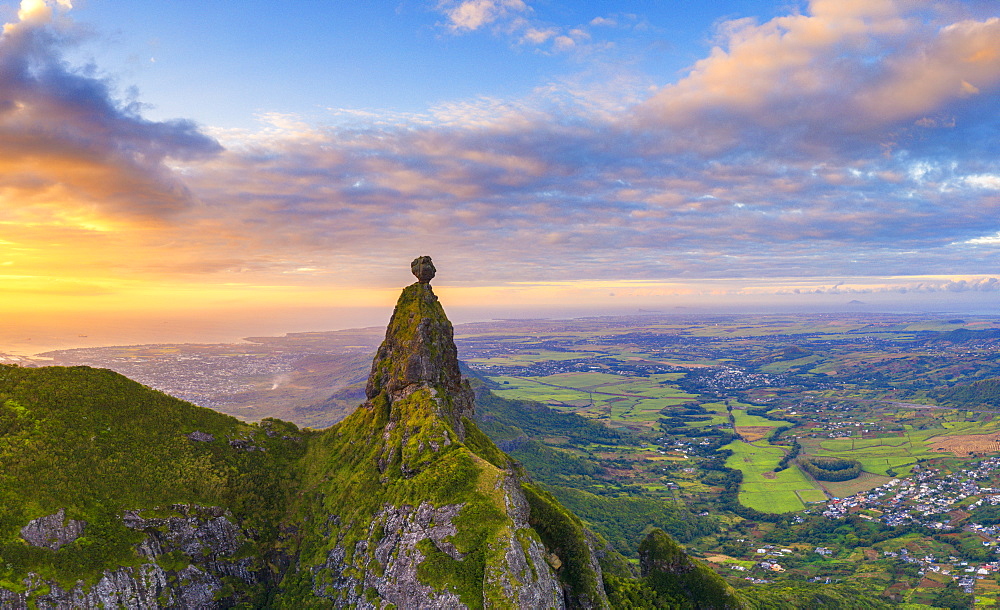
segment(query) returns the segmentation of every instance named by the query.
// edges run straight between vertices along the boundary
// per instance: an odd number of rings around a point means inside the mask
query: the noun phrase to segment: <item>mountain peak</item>
[[[385,338],[375,356],[366,389],[369,407],[380,405],[389,408],[389,421],[399,421],[402,416],[401,410],[393,407],[419,390],[428,389],[432,402],[432,408],[436,415],[450,424],[461,440],[465,438],[465,428],[461,418],[473,416],[474,395],[468,383],[462,379],[453,337],[453,328],[429,283],[434,269],[429,257],[421,257],[413,262],[415,276],[419,262],[426,258],[421,269],[420,281],[405,288],[399,298],[387,329]],[[429,264],[431,272],[425,270]]]

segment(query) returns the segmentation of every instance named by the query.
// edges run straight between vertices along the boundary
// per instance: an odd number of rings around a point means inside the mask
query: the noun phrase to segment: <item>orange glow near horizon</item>
[[[9,266],[0,268],[0,312],[103,313],[127,312],[151,315],[176,311],[244,311],[324,307],[385,308],[393,305],[401,287],[375,287],[285,284],[266,281],[230,283],[185,282],[177,279],[162,282],[159,277],[149,279],[64,275],[18,275]],[[654,281],[650,280],[525,282],[480,286],[434,283],[435,291],[446,306],[468,308],[578,306],[584,307],[657,306],[715,299],[786,300],[810,296],[835,295],[841,300],[868,295],[891,293],[902,295],[916,291],[945,293],[957,286],[967,289],[992,279],[988,276],[971,275],[949,276],[936,275],[869,278],[772,278],[683,281]]]

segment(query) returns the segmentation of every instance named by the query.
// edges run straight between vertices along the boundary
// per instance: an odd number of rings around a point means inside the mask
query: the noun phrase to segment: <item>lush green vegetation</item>
[[[493,558],[476,545],[497,540],[502,528],[495,512],[497,473],[508,468],[525,482],[525,474],[485,437],[491,437],[541,483],[527,490],[538,534],[555,553],[550,563],[587,598],[597,591],[583,564],[565,565],[566,555],[578,555],[585,525],[635,558],[646,534],[660,527],[717,566],[745,606],[754,608],[831,607],[884,607],[884,603],[968,607],[970,598],[939,573],[919,570],[899,553],[938,557],[943,564],[992,560],[994,553],[966,523],[1000,523],[994,507],[969,508],[977,496],[962,500],[950,514],[933,517],[957,529],[884,525],[883,510],[869,509],[840,518],[821,517],[809,503],[861,494],[911,472],[914,466],[941,470],[930,482],[961,478],[970,461],[963,452],[993,452],[985,440],[1000,429],[990,398],[1000,384],[997,320],[909,320],[898,316],[718,316],[711,320],[650,315],[618,320],[532,321],[521,331],[499,323],[478,327],[469,343],[484,350],[476,365],[503,367],[488,373],[497,393],[480,392],[476,421],[462,442],[436,423],[419,397],[389,436],[363,436],[367,425],[386,421],[380,413],[333,429],[343,437],[290,432],[281,435],[304,438],[296,450],[309,453],[301,472],[278,463],[273,485],[247,479],[243,515],[261,514],[295,489],[285,523],[298,527],[278,544],[267,531],[255,545],[306,550],[314,568],[330,558],[330,542],[348,527],[346,519],[372,524],[372,532],[343,538],[353,545],[347,575],[353,574],[381,531],[381,505],[368,500],[386,491],[392,503],[408,503],[428,492],[441,503],[426,472],[442,469],[443,492],[465,500],[459,546],[470,553],[460,562],[429,543],[422,544],[421,581],[471,602]],[[691,603],[677,588],[656,590],[648,578],[634,579],[613,560],[602,587],[614,607],[675,607]],[[218,473],[227,491],[266,459],[221,443],[219,461],[190,462],[191,472]],[[328,586],[331,575],[318,570],[289,574],[272,606],[308,605],[314,586]],[[31,403],[12,398],[0,410],[0,435],[17,443],[31,428]],[[975,596],[990,604],[1000,593],[992,575],[975,583]],[[339,510],[335,524],[319,524],[352,497],[343,487],[362,490],[361,506]],[[858,474],[840,482],[805,477],[807,464],[836,478]],[[69,546],[51,555],[84,562]],[[1000,478],[989,474],[980,486],[1000,487]],[[427,447],[448,440],[446,452],[428,452]],[[757,565],[763,558],[782,565],[774,570]],[[235,428],[259,436],[254,427],[234,422]],[[361,447],[385,441],[374,454]],[[775,583],[750,586],[745,577]]]
[[[985,526],[992,526],[1000,524],[1000,506],[994,505],[984,505],[975,509],[970,516],[970,520]]]
[[[594,443],[636,443],[627,431],[613,431],[602,425],[574,414],[558,412],[536,402],[503,399],[481,386],[477,391],[477,420],[484,431],[513,457],[564,505],[582,518],[621,552],[635,556],[645,531],[653,527],[662,528],[677,540],[686,541],[716,530],[718,526],[714,521],[695,514],[676,502],[654,497],[642,497],[610,484],[602,475],[603,469],[592,460],[547,445],[535,439],[556,436],[566,436],[583,445]]]
[[[669,530],[674,538],[683,541],[689,541],[718,530],[718,524],[692,513],[682,506],[650,498],[625,496],[613,497],[599,496],[585,491],[562,487],[549,487],[555,497],[575,514],[583,516],[589,524],[609,541],[615,549],[632,556],[638,554],[638,547],[646,532],[655,527]]]
[[[561,411],[583,415],[588,419],[601,421],[611,428],[627,427],[637,430],[650,430],[665,409],[688,403],[694,396],[679,389],[673,383],[677,374],[651,375],[647,377],[628,377],[596,372],[574,372],[545,376],[522,377],[504,376],[491,377],[491,387],[500,398],[541,402]]]
[[[494,392],[478,389],[476,398],[477,418],[491,437],[502,441],[512,439],[522,435],[529,438],[541,438],[551,436],[565,436],[576,444],[598,443],[613,444],[620,442],[624,433],[574,413],[557,412],[536,401],[503,398]]]
[[[789,465],[799,454],[801,450],[801,446],[797,439],[793,439],[789,452],[783,456],[774,469],[777,472],[786,469]]]
[[[928,395],[944,404],[979,408],[1000,409],[1000,378],[991,378],[968,383],[955,385],[951,387],[937,388],[929,392]]]
[[[796,468],[792,468],[776,471],[777,467],[785,454],[784,448],[773,446],[758,446],[737,440],[722,448],[731,451],[732,455],[726,461],[725,466],[742,471],[743,475],[739,498],[742,504],[762,512],[781,513],[802,510],[804,505],[797,492],[816,489],[814,485]]]
[[[862,465],[860,461],[837,458],[808,458],[799,461],[800,466],[808,473],[816,479],[824,481],[846,481],[858,477],[862,471]]]
[[[787,581],[780,584],[740,589],[738,595],[745,608],[756,610],[797,610],[802,608],[832,610],[840,610],[846,608],[857,610],[870,610],[898,608],[898,605],[875,595],[857,586],[821,584]]]
[[[457,374],[449,323],[426,287],[404,290],[385,344],[376,358],[367,403],[337,425],[322,432],[306,432],[273,419],[254,426],[171,398],[110,372],[81,368],[20,369],[6,366],[0,373],[0,494],[0,554],[3,586],[15,587],[31,572],[71,589],[81,577],[89,586],[103,570],[142,562],[134,547],[143,536],[126,528],[120,516],[127,510],[144,509],[148,514],[165,515],[180,505],[224,506],[255,541],[240,554],[253,557],[280,585],[276,590],[265,581],[240,593],[237,581],[226,584],[229,602],[280,608],[314,606],[318,592],[336,604],[358,594],[359,576],[386,568],[375,554],[382,539],[414,510],[442,510],[456,530],[447,538],[459,558],[428,539],[417,544],[416,578],[437,591],[450,591],[471,608],[509,603],[503,587],[509,544],[527,546],[542,543],[572,606],[591,607],[607,592],[592,564],[598,560],[622,592],[641,589],[642,583],[628,584],[628,564],[550,493],[539,487],[470,420],[460,416],[446,365],[450,358]],[[590,443],[619,444],[622,434],[572,415],[561,415],[529,405],[494,401],[493,431],[514,441],[538,434],[563,436]],[[698,520],[688,523],[677,508],[652,499],[604,498],[567,487],[575,501],[606,522],[633,508],[615,532],[628,547],[630,533],[664,521],[687,528],[687,537],[700,534]],[[52,514],[64,507],[69,518],[85,521],[86,535],[56,551],[26,545],[19,539],[20,527],[31,518]],[[562,465],[583,478],[600,473],[582,461],[539,443],[522,443],[537,468],[548,459],[552,478]],[[514,531],[506,496],[511,485],[518,486],[527,499],[529,529]],[[411,360],[441,368],[402,395],[396,389],[413,385]],[[174,573],[191,562],[182,552],[170,552],[157,561]],[[706,568],[697,567],[698,582],[680,576],[687,595],[701,595]],[[371,601],[379,594],[370,589],[363,594]],[[417,337],[430,326],[434,337]]]
[[[804,439],[800,441],[807,456],[851,459],[859,461],[865,471],[884,475],[890,471],[905,474],[920,460],[939,456],[929,449],[926,440],[949,430],[942,428],[922,430],[907,430],[905,436],[886,438],[860,438],[856,437],[825,439]]]
[[[740,604],[732,587],[708,567],[693,560],[662,530],[654,529],[645,538],[639,548],[640,562],[643,581],[664,600],[678,599],[686,601],[681,606],[688,606],[710,608],[738,608]],[[695,600],[693,604],[689,600]]]
[[[124,526],[119,516],[127,509],[146,509],[181,504],[228,507],[237,520],[259,532],[256,554],[266,558],[277,538],[277,527],[295,478],[291,465],[303,454],[306,434],[291,424],[268,419],[257,426],[157,393],[111,371],[76,367],[25,368],[1,366],[0,375],[0,580],[17,583],[31,571],[71,589],[77,579],[93,585],[105,569],[140,562],[132,547],[142,536]],[[32,519],[52,514],[64,507],[68,518],[87,522],[84,536],[56,551],[24,545],[19,529]],[[196,431],[214,436],[212,441],[192,441],[186,436]]]

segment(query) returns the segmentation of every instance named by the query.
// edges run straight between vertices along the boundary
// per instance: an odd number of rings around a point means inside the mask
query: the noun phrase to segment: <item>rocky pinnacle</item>
[[[405,288],[400,296],[388,326],[385,338],[374,359],[366,390],[366,394],[370,403],[382,394],[392,404],[423,388],[429,388],[437,398],[437,414],[450,423],[461,439],[465,436],[461,418],[472,416],[474,396],[468,382],[463,380],[459,368],[452,326],[428,282],[435,272],[430,257],[419,257],[411,266],[419,281]]]

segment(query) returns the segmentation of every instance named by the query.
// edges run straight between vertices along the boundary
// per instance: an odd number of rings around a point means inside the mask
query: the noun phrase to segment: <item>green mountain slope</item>
[[[250,584],[266,583],[272,576],[262,560],[272,554],[275,527],[286,503],[285,495],[294,481],[292,465],[304,454],[305,436],[294,425],[272,420],[251,426],[225,415],[194,406],[149,389],[112,372],[81,367],[40,369],[1,367],[0,376],[0,587],[21,595],[33,589],[31,582],[41,580],[63,589],[88,588],[119,567],[137,568],[153,558],[134,549],[146,538],[140,518],[153,515],[165,519],[221,519],[256,530],[255,537],[233,532],[246,546],[242,553],[261,559],[242,563],[242,570],[254,574]],[[61,512],[69,522],[85,523],[81,535],[57,547],[25,544],[21,529],[32,521]],[[254,600],[262,587],[244,587],[241,593],[224,597],[232,602]],[[212,588],[212,597],[223,588],[220,575]],[[226,507],[203,515],[196,507]],[[129,523],[123,518],[129,510],[141,516]],[[220,562],[239,561],[235,556],[217,558]],[[44,593],[49,584],[33,587]],[[61,523],[47,528],[57,533]],[[177,577],[163,572],[162,579]]]
[[[693,513],[682,506],[656,498],[641,497],[624,490],[616,490],[611,480],[593,462],[549,446],[536,439],[552,436],[565,436],[582,445],[590,443],[617,443],[629,432],[613,430],[575,414],[558,412],[538,402],[505,399],[490,392],[485,382],[476,386],[476,420],[482,429],[508,453],[525,466],[535,480],[624,554],[635,557],[645,532],[651,528],[661,528],[678,540],[685,542],[701,535],[712,533],[718,527],[713,520]]]
[[[969,383],[957,384],[953,386],[936,388],[928,392],[928,396],[946,405],[952,406],[985,409],[1000,409],[1000,378],[990,378]]]

